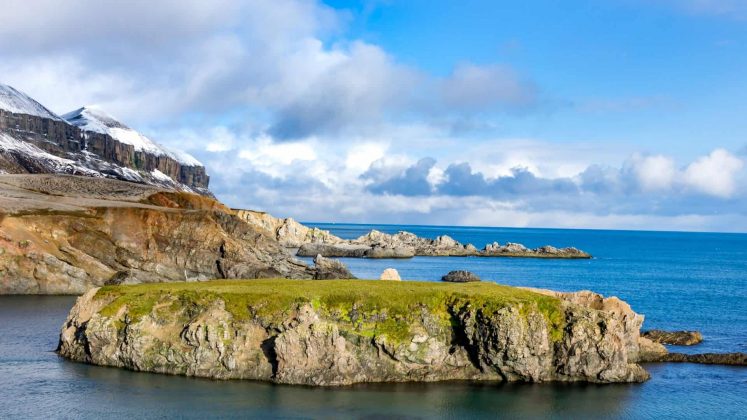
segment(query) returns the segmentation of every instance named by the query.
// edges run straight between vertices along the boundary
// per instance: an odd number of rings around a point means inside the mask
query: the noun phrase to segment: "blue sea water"
[[[17,297],[0,297],[0,418],[392,418],[747,418],[747,368],[682,364],[648,364],[652,379],[644,384],[591,385],[573,384],[478,384],[458,382],[427,384],[383,384],[324,389],[235,381],[216,381],[140,373],[79,364],[60,359],[54,353],[60,326],[75,298],[69,297]],[[699,329],[706,340],[701,345],[675,349],[686,352],[747,352],[747,235],[735,234],[613,231],[315,224],[342,237],[354,238],[373,228],[392,233],[404,229],[429,238],[444,234],[480,247],[489,242],[520,242],[532,247],[544,245],[575,246],[595,255],[592,260],[561,260],[419,257],[407,260],[343,259],[358,278],[377,278],[386,267],[396,268],[404,278],[435,281],[452,269],[467,269],[487,280],[506,284],[572,291],[586,289],[620,297],[646,316],[644,328]]]

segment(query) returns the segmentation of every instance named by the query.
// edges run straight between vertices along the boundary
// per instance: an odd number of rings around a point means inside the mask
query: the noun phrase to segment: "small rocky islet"
[[[620,300],[585,292],[579,295],[526,290],[490,283],[444,283],[347,280],[310,281],[279,279],[115,286],[92,289],[78,300],[61,330],[58,353],[75,361],[134,370],[224,379],[250,379],[289,384],[332,386],[368,382],[387,382],[460,380],[551,382],[644,382],[650,375],[637,363],[648,348],[660,346],[649,342],[641,347],[639,331],[643,318]]]

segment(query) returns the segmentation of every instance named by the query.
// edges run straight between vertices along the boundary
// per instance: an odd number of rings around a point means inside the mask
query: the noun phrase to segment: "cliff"
[[[443,380],[632,382],[648,380],[648,375],[635,361],[637,331],[627,330],[618,315],[550,296],[490,283],[459,284],[338,280],[322,281],[257,280],[245,281],[124,286],[109,286],[89,291],[77,301],[61,331],[58,353],[74,361],[152,372],[225,379],[248,379],[303,385],[343,385],[365,382],[438,381]]]
[[[1,173],[26,174],[69,174],[111,178],[210,195],[208,188],[209,179],[204,166],[184,153],[168,150],[153,142],[121,123],[104,114],[83,113],[85,107],[67,115],[70,121],[56,115],[31,98],[9,86],[0,84],[0,169]]]
[[[271,236],[261,229],[242,220],[230,209],[210,197],[108,179],[55,175],[0,175],[0,294],[81,294],[91,287],[108,284],[183,281],[199,281],[220,278],[288,277],[293,278],[334,277],[333,269],[339,271],[339,267],[310,267],[293,257]]]

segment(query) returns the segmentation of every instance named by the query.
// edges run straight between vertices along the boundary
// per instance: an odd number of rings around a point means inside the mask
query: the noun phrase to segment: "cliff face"
[[[47,163],[36,154],[30,153],[28,148],[0,147],[0,168],[7,173],[61,173],[85,175],[96,175],[168,187],[170,183],[157,173],[159,172],[174,181],[174,186],[182,185],[198,193],[209,194],[208,188],[209,178],[204,167],[200,165],[186,165],[167,155],[159,155],[139,150],[132,145],[117,141],[109,135],[83,130],[60,119],[47,118],[39,116],[13,113],[0,109],[0,133],[17,140],[34,146],[40,150],[69,162],[59,162]]]
[[[306,282],[302,281],[259,280],[242,283],[175,284],[157,290],[143,286],[93,289],[79,299],[62,328],[59,347],[60,355],[81,362],[144,371],[225,379],[250,379],[302,385],[343,385],[366,382],[465,380],[635,382],[647,380],[649,375],[633,361],[628,343],[634,343],[639,331],[627,331],[619,318],[610,313],[529,292],[493,284],[460,285],[408,282],[354,281]]]
[[[232,211],[214,199],[190,193],[168,191],[114,180],[54,175],[1,175],[0,180],[0,294],[80,294],[91,287],[107,284],[182,281],[197,281],[220,278],[288,277],[294,278],[335,277],[323,268],[310,268],[287,253],[283,247],[263,230],[245,222]]]

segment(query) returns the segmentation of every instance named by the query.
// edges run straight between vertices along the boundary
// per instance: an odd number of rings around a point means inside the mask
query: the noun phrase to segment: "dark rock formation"
[[[314,259],[315,269],[314,279],[324,280],[325,279],[356,279],[345,265],[337,260],[326,258],[318,254]]]
[[[369,248],[364,246],[343,244],[334,244],[308,243],[301,246],[296,255],[303,257],[313,257],[320,255],[333,258],[350,257],[360,258],[364,257]]]
[[[648,361],[655,362],[664,362],[687,363],[710,364],[737,366],[747,366],[747,353],[710,353],[694,354],[672,353],[668,353],[656,359]]]
[[[673,332],[658,330],[652,330],[641,333],[641,335],[646,338],[655,342],[663,344],[689,346],[701,343],[703,339],[701,333],[697,331],[673,331]]]
[[[456,290],[455,285],[389,282],[333,281],[307,286],[295,283],[286,286],[294,293],[284,293],[286,285],[258,279],[245,294],[237,294],[237,286],[231,283],[228,294],[222,294],[220,286],[212,286],[207,294],[186,290],[182,295],[177,288],[140,295],[120,295],[116,289],[93,289],[79,299],[62,328],[58,353],[75,361],[135,370],[221,379],[246,379],[319,386],[374,382],[470,380],[543,382],[547,381],[622,382],[642,382],[650,376],[634,362],[626,343],[635,343],[639,331],[629,331],[615,314],[493,284],[479,283],[470,296]],[[316,297],[310,302],[298,301],[305,295]],[[401,298],[394,300],[384,298],[393,292]],[[493,296],[490,291],[501,287],[501,292]],[[501,300],[504,295],[513,296],[511,301]],[[328,284],[329,292],[321,291]]]
[[[441,278],[442,281],[447,282],[461,283],[472,282],[477,282],[481,281],[480,277],[473,273],[468,271],[462,270],[456,270],[450,272]]]

